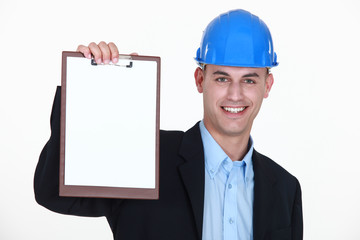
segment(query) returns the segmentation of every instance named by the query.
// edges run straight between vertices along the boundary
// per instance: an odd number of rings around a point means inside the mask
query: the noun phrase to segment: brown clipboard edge
[[[159,199],[159,168],[160,168],[159,164],[160,154],[159,150],[160,144],[160,81],[161,61],[160,57],[151,56],[129,55],[121,55],[131,57],[131,60],[156,61],[157,67],[156,114],[156,130],[155,170],[155,189],[139,188],[104,187],[94,186],[87,186],[65,185],[65,131],[66,125],[65,121],[66,117],[66,76],[67,68],[66,70],[67,57],[80,57],[84,58],[83,54],[79,52],[63,51],[62,54],[61,99],[60,135],[60,161],[59,184],[59,195],[65,197],[83,197],[106,198],[137,199],[149,199],[154,200]]]

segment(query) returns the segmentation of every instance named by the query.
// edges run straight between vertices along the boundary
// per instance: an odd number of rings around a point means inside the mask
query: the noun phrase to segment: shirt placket
[[[226,172],[228,172],[228,175],[225,187],[224,204],[223,226],[224,232],[224,240],[230,240],[237,239],[237,177],[236,170],[233,166],[232,162],[224,162],[224,167]]]

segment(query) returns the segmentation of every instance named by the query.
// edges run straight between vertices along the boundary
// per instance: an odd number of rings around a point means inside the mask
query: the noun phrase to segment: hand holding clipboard
[[[97,44],[93,42],[88,45],[89,46],[80,45],[78,46],[77,51],[82,53],[86,58],[90,59],[93,57],[97,64],[109,64],[111,60],[112,63],[117,63],[119,59],[119,52],[117,46],[113,43],[111,42],[107,44],[103,41],[102,41],[98,44]],[[130,55],[134,56],[139,55],[136,53],[131,53]]]

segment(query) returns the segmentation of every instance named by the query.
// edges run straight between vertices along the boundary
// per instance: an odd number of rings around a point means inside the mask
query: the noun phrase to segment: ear
[[[199,67],[195,70],[194,74],[196,86],[199,93],[203,93],[203,87],[204,75],[204,71]]]
[[[269,93],[272,87],[274,80],[273,76],[270,72],[270,75],[269,73],[265,81],[265,89],[264,98],[267,98],[269,95]]]

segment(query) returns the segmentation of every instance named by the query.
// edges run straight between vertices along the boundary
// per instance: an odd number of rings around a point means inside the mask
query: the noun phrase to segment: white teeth
[[[246,107],[235,108],[227,107],[223,107],[223,109],[229,112],[233,113],[237,113],[242,112],[245,108]]]

